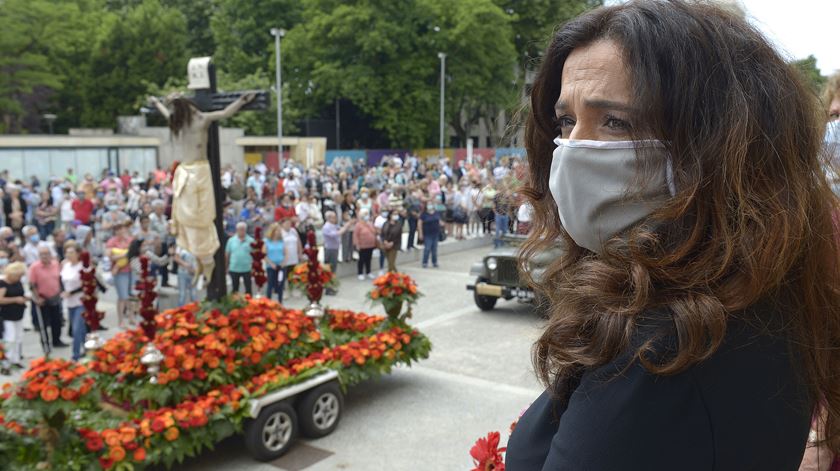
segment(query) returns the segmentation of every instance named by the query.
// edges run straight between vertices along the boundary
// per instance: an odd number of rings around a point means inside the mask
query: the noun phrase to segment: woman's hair
[[[25,264],[21,262],[14,262],[9,264],[5,267],[3,272],[5,276],[22,277],[26,273],[27,269]]]
[[[275,240],[275,239],[281,228],[281,225],[278,223],[273,223],[268,226],[268,228],[266,232],[266,237],[270,240]]]
[[[822,170],[822,111],[817,98],[760,33],[736,15],[711,5],[674,0],[670,1],[632,1],[624,5],[595,9],[570,21],[554,34],[534,82],[525,137],[530,178],[524,192],[533,206],[532,231],[522,251],[522,264],[559,241],[565,254],[549,266],[536,288],[550,300],[550,320],[534,349],[534,365],[542,381],[560,389],[583,369],[604,365],[629,348],[651,373],[676,374],[711,356],[723,340],[730,316],[764,299],[779,304],[784,300],[786,329],[802,358],[803,376],[814,396],[823,398],[827,411],[826,436],[834,450],[840,450],[840,304],[837,243],[832,218],[836,202]],[[555,202],[549,193],[549,172],[557,129],[554,106],[560,94],[563,64],[572,51],[598,40],[612,40],[620,49],[630,77],[635,109],[631,139],[652,138],[662,140],[670,154],[676,195],[641,224],[608,240],[600,257],[576,245],[561,226]],[[669,311],[678,345],[672,356],[660,357],[651,338],[638,347],[630,342],[643,313],[657,307]]]
[[[169,118],[169,127],[173,135],[177,137],[185,126],[189,126],[192,122],[194,110],[197,106],[190,100],[186,98],[180,97],[171,101],[172,111]]]
[[[822,98],[825,108],[828,109],[834,100],[840,97],[840,72],[836,72],[836,73],[830,76],[825,84]]]

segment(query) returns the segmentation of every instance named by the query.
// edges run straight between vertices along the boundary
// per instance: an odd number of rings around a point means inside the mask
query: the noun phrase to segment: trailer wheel
[[[476,305],[479,309],[483,311],[487,311],[492,310],[495,306],[498,298],[492,296],[480,295],[476,290],[474,293],[474,301]],[[485,283],[490,280],[480,277],[476,280],[476,286],[480,283]]]
[[[333,432],[338,425],[343,411],[343,395],[337,382],[332,381],[321,385],[305,393],[298,403],[297,409],[300,422],[301,434],[308,438],[320,438]]]
[[[285,402],[278,402],[263,409],[257,418],[247,423],[245,429],[245,444],[252,457],[260,461],[270,461],[283,455],[289,450],[297,435],[298,430],[298,418],[293,408]]]

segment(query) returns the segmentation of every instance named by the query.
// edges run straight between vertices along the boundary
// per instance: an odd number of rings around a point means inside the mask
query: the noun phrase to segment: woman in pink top
[[[353,230],[353,243],[359,252],[359,258],[357,266],[358,276],[359,280],[364,280],[366,274],[372,280],[371,267],[372,251],[376,246],[376,230],[370,220],[370,212],[366,209],[362,209],[359,213],[360,217]]]

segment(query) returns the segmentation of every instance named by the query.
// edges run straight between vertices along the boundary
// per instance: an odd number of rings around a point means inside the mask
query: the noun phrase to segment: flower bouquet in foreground
[[[366,296],[373,302],[381,302],[390,319],[401,319],[410,318],[412,314],[411,306],[416,303],[421,295],[414,280],[409,275],[401,273],[390,272],[376,278],[373,282],[374,287]],[[402,315],[402,309],[404,302],[408,307],[406,313]]]
[[[504,457],[507,447],[499,447],[500,441],[500,432],[494,431],[488,433],[486,437],[482,437],[478,439],[470,450],[470,454],[473,459],[474,468],[470,471],[505,471],[505,466]],[[526,412],[524,408],[519,417],[510,425],[509,434],[512,435],[518,423],[519,419]]]

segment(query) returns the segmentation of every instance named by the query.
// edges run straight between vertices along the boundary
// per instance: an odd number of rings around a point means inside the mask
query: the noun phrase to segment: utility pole
[[[336,109],[336,149],[341,149],[340,142],[340,99],[337,98],[335,103]]]
[[[444,117],[445,95],[445,64],[446,54],[439,51],[438,56],[441,62],[440,85],[440,119],[439,142],[439,148],[440,158],[444,158]]]
[[[270,33],[275,37],[275,52],[276,82],[277,106],[277,127],[278,149],[278,161],[281,166],[283,165],[283,151],[282,138],[283,134],[282,119],[282,91],[281,68],[281,40],[285,35],[286,31],[281,28],[271,28]]]

